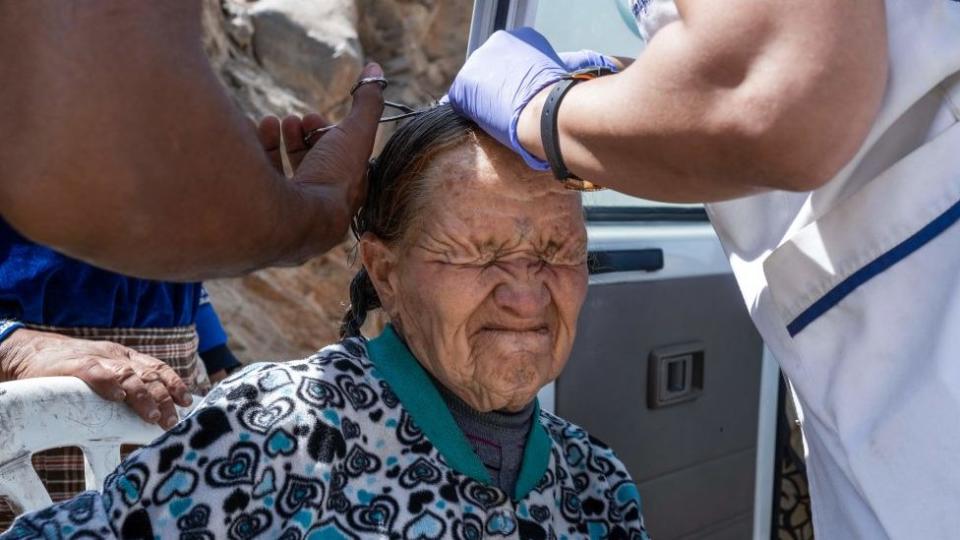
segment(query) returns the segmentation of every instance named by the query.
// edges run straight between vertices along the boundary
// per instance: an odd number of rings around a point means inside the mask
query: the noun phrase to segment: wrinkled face
[[[362,254],[384,307],[415,356],[433,376],[478,411],[521,409],[533,399],[538,390],[558,376],[567,360],[573,344],[578,314],[587,291],[587,241],[579,194],[564,189],[549,174],[531,171],[518,156],[484,136],[479,143],[467,142],[436,156],[427,173],[430,187],[420,221],[405,241],[389,247],[367,236],[361,243]]]

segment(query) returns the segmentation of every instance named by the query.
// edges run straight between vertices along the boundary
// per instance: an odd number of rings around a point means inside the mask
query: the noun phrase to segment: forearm
[[[580,84],[571,89],[560,106],[559,118],[560,147],[567,167],[581,177],[633,195],[665,201],[706,201],[727,199],[769,189],[811,190],[829,179],[856,152],[868,130],[882,95],[886,71],[883,2],[868,0],[845,3],[810,2],[807,8],[786,10],[780,5],[737,2],[718,5],[696,1],[681,2],[682,21],[663,28],[633,65],[620,74]],[[525,149],[543,158],[538,119],[546,90],[524,110],[517,131]]]
[[[186,280],[237,274],[265,265],[297,263],[338,243],[347,229],[349,211],[332,202],[328,188],[290,182],[269,165],[248,122],[232,104],[212,72],[201,48],[198,2],[150,3],[104,2],[65,16],[65,7],[49,1],[8,6],[8,16],[37,38],[24,37],[26,61],[6,66],[6,80],[23,80],[23,84],[9,91],[0,105],[9,121],[1,133],[3,169],[0,208],[5,219],[29,238],[107,269],[148,278]]]
[[[229,176],[233,182],[221,191],[201,182],[215,177],[184,173],[184,178],[195,182],[170,182],[112,175],[117,185],[98,184],[94,178],[75,177],[77,184],[83,184],[82,192],[66,192],[56,196],[26,194],[16,197],[16,208],[29,209],[30,214],[22,214],[16,209],[5,211],[4,216],[11,224],[33,240],[95,265],[128,275],[165,280],[193,280],[236,275],[265,266],[301,263],[310,256],[325,251],[342,240],[348,222],[343,209],[328,203],[320,193],[302,194],[304,189],[264,169],[261,173],[245,171]],[[141,192],[123,197],[116,190],[121,186]]]

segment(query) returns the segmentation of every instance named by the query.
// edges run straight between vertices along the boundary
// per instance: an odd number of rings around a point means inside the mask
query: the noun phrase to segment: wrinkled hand
[[[158,423],[167,430],[179,421],[174,404],[187,406],[193,401],[186,385],[170,367],[159,360],[115,343],[78,339],[51,333],[20,328],[13,333],[0,345],[0,359],[7,377],[17,379],[56,376],[72,376],[80,378],[97,394],[106,400],[126,402],[141,418],[150,423]]]
[[[457,112],[474,120],[489,134],[521,155],[530,167],[539,170],[548,170],[548,164],[525,150],[517,138],[517,123],[524,108],[541,90],[566,77],[568,73],[586,67],[603,66],[616,68],[610,58],[589,50],[558,54],[541,34],[530,28],[520,28],[514,30],[496,32],[468,58],[448,91],[447,99]]]

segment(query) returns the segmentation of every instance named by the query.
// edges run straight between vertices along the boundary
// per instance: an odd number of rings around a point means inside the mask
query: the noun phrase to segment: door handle
[[[590,252],[588,259],[589,274],[600,274],[604,273],[637,271],[652,272],[664,269],[664,257],[663,250],[659,248],[649,248],[645,249],[614,251],[598,251]]]
[[[705,351],[702,343],[694,342],[681,345],[660,348],[651,352],[648,365],[648,408],[657,409],[697,399],[703,393],[704,375],[704,361]]]

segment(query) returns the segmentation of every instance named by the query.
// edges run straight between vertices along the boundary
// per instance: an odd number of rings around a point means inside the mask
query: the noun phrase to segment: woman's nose
[[[528,275],[518,279],[510,279],[498,285],[494,291],[494,299],[498,307],[505,310],[518,317],[529,318],[542,316],[545,309],[549,304],[550,300],[549,292],[543,279],[536,275]]]

